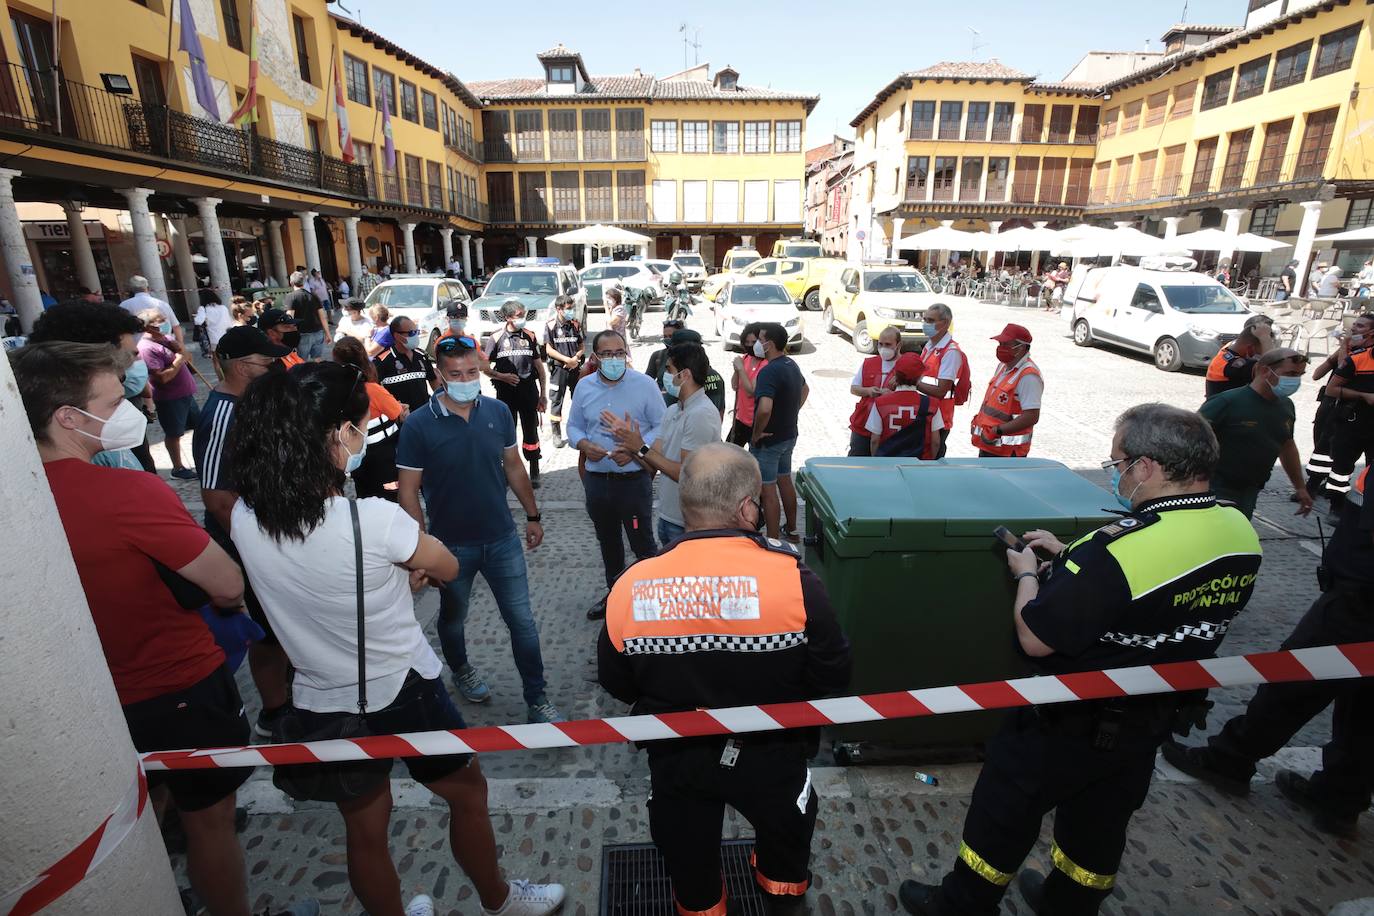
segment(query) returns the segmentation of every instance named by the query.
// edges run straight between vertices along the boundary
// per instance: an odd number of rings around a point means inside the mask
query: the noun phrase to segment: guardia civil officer
[[[1257,762],[1276,753],[1308,722],[1334,701],[1331,741],[1323,748],[1323,766],[1309,778],[1283,768],[1275,774],[1275,785],[1282,793],[1311,812],[1318,828],[1345,838],[1357,835],[1359,814],[1369,809],[1374,771],[1374,679],[1356,679],[1261,685],[1244,713],[1232,719],[1202,747],[1186,747],[1170,742],[1162,746],[1163,756],[1177,768],[1234,795],[1247,795]],[[1374,640],[1374,498],[1369,498],[1369,470],[1367,466],[1355,480],[1355,498],[1345,501],[1337,528],[1326,548],[1317,574],[1322,593],[1281,646],[1284,650]]]
[[[1065,548],[1046,531],[1031,531],[1024,536],[1030,547],[1057,555],[1038,578],[1034,551],[1007,551],[1016,591],[1013,613],[1018,645],[1042,673],[1055,674],[1213,657],[1231,621],[1250,598],[1262,555],[1254,529],[1238,510],[1218,505],[1208,486],[1220,449],[1208,423],[1195,413],[1160,404],[1134,406],[1118,418],[1110,459],[1104,463],[1127,515]],[[1002,895],[1038,838],[1042,816],[1055,810],[1051,875],[1042,881],[1033,872],[1022,875],[1021,891],[1038,913],[1060,916],[1095,913],[1114,885],[1130,819],[1146,798],[1157,748],[1179,719],[1195,716],[1199,698],[1166,695],[1052,705],[1018,710],[987,747],[987,759],[976,786],[955,865],[938,887],[904,881],[899,895],[908,913],[968,916],[997,913]]]
[[[539,416],[546,408],[547,374],[543,350],[535,334],[526,327],[526,308],[520,300],[511,298],[499,307],[504,326],[485,341],[483,351],[490,363],[490,375],[498,399],[507,406],[520,425],[522,433],[521,452],[529,466],[529,475],[532,486],[537,489],[540,484],[540,461]]]
[[[819,579],[801,563],[794,547],[756,534],[762,518],[760,472],[752,456],[734,444],[709,443],[690,452],[679,477],[681,510],[687,531],[657,556],[637,563],[623,573],[612,589],[598,645],[599,681],[614,697],[633,704],[636,714],[805,700],[843,691],[850,678],[850,652]],[[727,903],[720,867],[720,841],[725,804],[749,819],[756,831],[755,879],[774,913],[802,912],[810,879],[808,855],[818,807],[806,761],[817,749],[814,729],[651,742],[646,745],[651,773],[650,830],[670,872],[679,915],[726,916]]]

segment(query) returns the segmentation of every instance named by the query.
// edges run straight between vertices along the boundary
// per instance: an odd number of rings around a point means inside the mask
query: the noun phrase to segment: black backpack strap
[[[355,565],[355,578],[357,625],[358,685],[358,707],[360,715],[365,715],[367,706],[366,692],[365,633],[363,553],[362,548],[360,523],[356,500],[350,497],[349,506],[353,532]]]

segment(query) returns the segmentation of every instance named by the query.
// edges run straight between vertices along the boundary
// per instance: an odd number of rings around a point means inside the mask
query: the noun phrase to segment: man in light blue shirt
[[[652,473],[638,463],[654,442],[666,409],[657,385],[651,378],[627,366],[628,346],[620,333],[607,330],[596,334],[592,346],[596,372],[578,383],[567,419],[568,438],[585,458],[584,486],[587,509],[600,545],[608,590],[626,566],[622,528],[637,559],[652,557],[658,551],[652,533]],[[615,421],[637,423],[644,443],[639,454],[631,453],[616,442],[610,424]],[[599,619],[605,616],[605,595],[587,613],[588,619]]]

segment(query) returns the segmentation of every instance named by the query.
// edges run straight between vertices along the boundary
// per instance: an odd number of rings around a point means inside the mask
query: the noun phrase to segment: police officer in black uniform
[[[1356,836],[1358,815],[1369,809],[1374,778],[1374,679],[1350,679],[1264,685],[1258,688],[1245,713],[1232,719],[1203,747],[1186,747],[1170,742],[1162,748],[1164,757],[1174,766],[1233,795],[1246,795],[1258,761],[1277,753],[1297,731],[1334,701],[1331,741],[1323,749],[1323,768],[1307,778],[1285,768],[1276,772],[1275,785],[1287,796],[1310,811],[1318,828],[1345,838]],[[1374,640],[1374,499],[1369,498],[1369,469],[1365,467],[1354,484],[1355,497],[1346,501],[1338,527],[1325,549],[1317,577],[1322,593],[1281,647],[1285,650]]]
[[[1374,463],[1374,313],[1364,313],[1356,318],[1351,326],[1346,359],[1335,368],[1325,387],[1326,394],[1334,399],[1331,421],[1330,469],[1326,482],[1326,490],[1333,513],[1339,513],[1349,491],[1355,466],[1362,454],[1367,464]]]
[[[1126,411],[1117,421],[1110,461],[1103,462],[1114,478],[1114,492],[1128,514],[1066,548],[1046,531],[1026,533],[1027,551],[1007,551],[1016,590],[1013,616],[1019,646],[1042,673],[1057,674],[1213,657],[1232,619],[1248,602],[1260,564],[1260,546],[1252,526],[1238,510],[1218,505],[1207,484],[1220,454],[1214,434],[1199,414],[1160,404],[1144,404]],[[1018,709],[987,747],[987,758],[973,794],[956,863],[938,887],[904,881],[899,896],[908,913],[968,916],[997,913],[1005,890],[1038,838],[1043,815],[1055,810],[1051,876],[1042,881],[1036,873],[1023,873],[1021,891],[1037,913],[1067,916],[1096,913],[1115,883],[1130,819],[1146,798],[1158,746],[1180,720],[1196,718],[1201,698],[1168,694]],[[1051,564],[1038,564],[1033,548],[1056,554]]]
[[[564,400],[570,405],[585,354],[585,335],[582,327],[574,315],[572,301],[568,295],[560,295],[554,300],[553,313],[545,328],[545,355],[550,364],[549,383],[552,393],[549,406],[551,426],[555,437],[555,447],[560,448],[567,444],[561,429]]]
[[[518,420],[522,431],[522,453],[529,465],[529,474],[532,486],[537,489],[540,485],[540,470],[539,414],[545,411],[547,381],[542,349],[534,333],[526,328],[526,310],[520,300],[511,298],[502,303],[500,313],[505,323],[502,329],[489,337],[485,343],[484,352],[490,362],[489,374],[492,379],[497,397]]]

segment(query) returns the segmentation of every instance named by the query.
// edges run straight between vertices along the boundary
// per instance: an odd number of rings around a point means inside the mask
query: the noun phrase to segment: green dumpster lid
[[[831,537],[839,539],[878,538],[891,540],[890,549],[905,549],[937,532],[946,537],[975,537],[988,540],[994,527],[1005,524],[1018,534],[1030,527],[1047,527],[1056,533],[1086,530],[1112,518],[1112,496],[1057,461],[1033,458],[1011,459],[954,458],[926,461],[904,458],[815,458],[807,460],[797,482],[803,496],[826,525]]]

